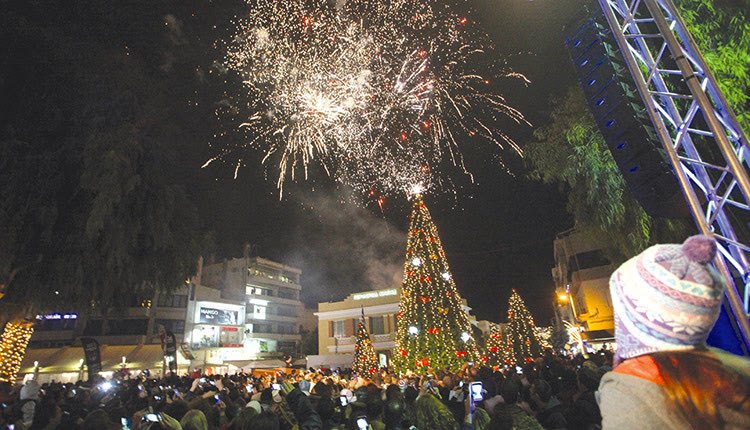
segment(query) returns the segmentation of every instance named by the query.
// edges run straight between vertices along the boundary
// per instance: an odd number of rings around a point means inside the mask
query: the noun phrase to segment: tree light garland
[[[404,278],[397,322],[396,346],[393,361],[395,368],[401,372],[412,370],[418,373],[427,374],[429,366],[458,370],[464,362],[476,361],[479,356],[475,339],[471,335],[471,326],[467,314],[463,309],[461,297],[452,278],[436,227],[420,195],[412,196],[413,210],[411,217],[404,268]]]
[[[7,382],[14,383],[22,361],[30,338],[33,332],[33,323],[22,323],[8,322],[2,335],[2,339],[0,345],[0,382]]]
[[[536,357],[541,353],[541,343],[537,335],[534,322],[530,313],[519,294],[514,290],[509,300],[508,323],[508,345],[511,352],[510,360],[515,360],[516,363],[527,362]]]
[[[352,368],[354,372],[363,375],[371,375],[378,371],[379,365],[377,357],[363,318],[362,318],[358,324],[357,329],[357,334]]]

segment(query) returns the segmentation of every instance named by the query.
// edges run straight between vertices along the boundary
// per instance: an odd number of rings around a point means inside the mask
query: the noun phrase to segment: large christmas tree
[[[490,332],[486,344],[486,355],[487,359],[486,364],[496,370],[507,364],[511,364],[507,350],[508,344],[501,331],[501,327],[497,324],[492,323],[490,327]]]
[[[462,306],[462,300],[453,281],[437,230],[428,210],[419,194],[415,194],[412,198],[413,207],[408,235],[402,292],[397,320],[397,336],[393,362],[397,370],[402,372],[411,369],[418,373],[426,373],[428,367],[458,370],[464,362],[475,361],[478,355],[476,344],[468,317]]]
[[[378,360],[375,351],[365,324],[364,315],[363,316],[358,323],[357,330],[356,341],[354,355],[354,359],[352,367],[353,371],[365,377],[376,373],[379,367]]]
[[[508,321],[507,331],[508,351],[511,359],[518,363],[527,362],[538,356],[541,352],[541,346],[535,328],[533,318],[528,310],[519,294],[514,290],[509,300]]]

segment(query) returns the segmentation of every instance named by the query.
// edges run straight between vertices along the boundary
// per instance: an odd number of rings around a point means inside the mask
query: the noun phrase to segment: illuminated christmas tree
[[[33,324],[26,322],[8,322],[5,327],[0,344],[0,382],[7,382],[14,383],[27,347],[30,338],[33,332]]]
[[[509,301],[507,336],[507,346],[506,350],[509,354],[511,360],[513,360],[517,363],[527,362],[538,356],[541,352],[541,345],[536,332],[534,322],[532,317],[519,294],[514,289]]]
[[[364,315],[363,315],[358,324],[357,329],[356,342],[355,346],[354,359],[352,367],[353,371],[364,376],[370,375],[376,373],[379,367],[378,360],[375,351],[365,324]]]
[[[401,372],[411,369],[418,373],[426,374],[428,367],[458,370],[464,362],[476,361],[478,353],[468,316],[462,305],[462,301],[451,275],[436,227],[419,193],[415,192],[412,198],[413,207],[408,235],[402,292],[397,319],[397,334],[393,360],[396,369]]]
[[[486,355],[487,359],[486,364],[496,370],[498,370],[505,365],[511,363],[507,349],[508,344],[501,331],[501,327],[497,324],[490,324],[491,329],[486,344]]]

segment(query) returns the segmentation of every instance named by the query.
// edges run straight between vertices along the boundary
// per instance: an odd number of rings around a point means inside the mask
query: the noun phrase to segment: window
[[[252,332],[255,333],[272,333],[272,326],[269,324],[265,324],[253,323],[252,326]]]
[[[287,288],[281,287],[280,287],[278,291],[278,297],[283,298],[296,300],[297,299],[297,295],[295,290]]]
[[[48,320],[38,320],[34,326],[34,331],[51,331],[70,330],[74,330],[77,319],[50,319]]]
[[[278,307],[276,311],[276,315],[290,317],[295,317],[297,316],[294,308],[286,307]]]
[[[250,286],[246,287],[246,294],[251,295],[272,296],[273,296],[272,292],[270,289],[258,287],[256,286]]]
[[[180,334],[184,333],[185,324],[184,320],[178,319],[156,319],[154,324],[153,331],[154,336],[159,333],[159,326],[163,326],[165,330],[170,331],[175,334]]]
[[[346,337],[346,333],[345,320],[342,320],[338,321],[333,321],[333,332],[332,336],[335,337]]]
[[[570,258],[568,264],[570,270],[574,272],[580,270],[609,265],[611,262],[606,257],[601,250],[595,250],[579,253],[571,257]]]
[[[277,325],[278,329],[278,333],[283,334],[296,334],[296,326],[294,325],[280,324]]]
[[[374,317],[370,317],[370,333],[374,335],[385,334],[384,325],[384,321],[383,316],[378,316]]]
[[[157,303],[157,307],[176,308],[183,308],[187,307],[187,295],[173,295],[163,294],[158,297]]]

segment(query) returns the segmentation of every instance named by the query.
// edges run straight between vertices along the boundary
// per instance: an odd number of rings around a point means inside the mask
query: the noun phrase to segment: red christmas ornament
[[[481,360],[484,364],[485,363],[488,361],[488,357],[484,356],[480,358],[480,362]]]
[[[420,359],[416,359],[415,362],[415,363],[417,367],[421,366],[421,361]]]
[[[426,278],[425,276],[425,281],[427,282],[431,282],[432,280],[431,276],[427,276]]]
[[[402,356],[406,356],[407,354],[408,353],[404,350],[406,349],[400,349],[399,352]]]
[[[489,350],[494,353],[498,352],[498,347],[490,347]]]
[[[406,273],[407,277],[411,277],[412,276],[414,272],[412,271],[407,271]]]
[[[461,356],[465,356],[467,355],[467,351],[456,351],[456,354],[458,358],[463,357]]]
[[[428,366],[429,364],[429,360],[428,358],[424,358],[423,360],[422,358],[422,365],[424,366]]]
[[[397,315],[397,319],[398,317],[399,319],[403,317],[404,313],[403,312],[399,312]]]

